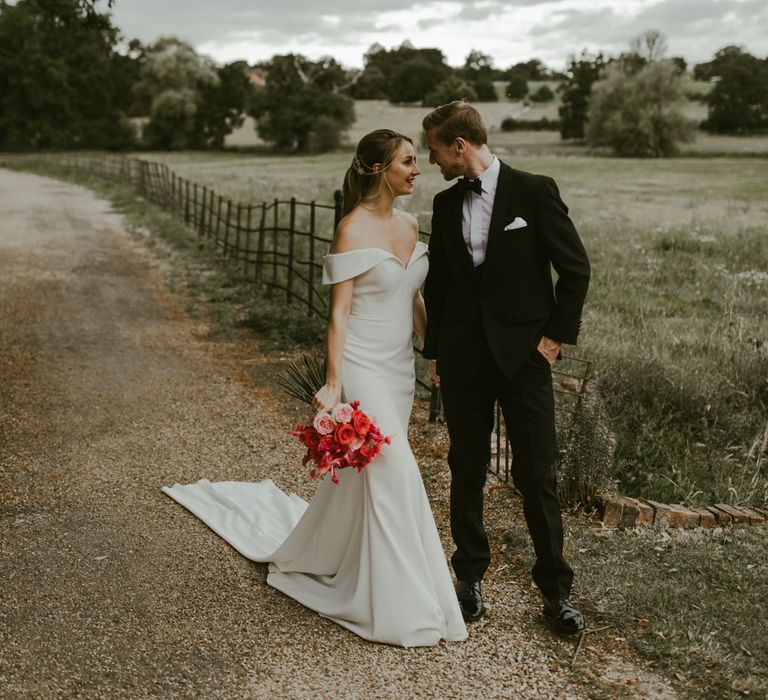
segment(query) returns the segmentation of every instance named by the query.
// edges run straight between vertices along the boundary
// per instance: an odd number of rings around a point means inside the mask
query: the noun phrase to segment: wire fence
[[[118,155],[78,153],[74,154],[0,154],[0,165],[23,167],[45,165],[48,170],[66,175],[83,173],[132,187],[146,200],[175,215],[199,241],[209,241],[221,257],[230,264],[238,266],[270,295],[282,295],[286,303],[310,316],[328,317],[329,312],[329,291],[322,284],[322,260],[330,245],[334,231],[341,218],[342,195],[338,190],[333,193],[333,203],[304,202],[294,198],[258,203],[237,202],[216,193],[213,189],[181,177],[165,164],[147,159]],[[591,375],[591,362],[569,354],[553,370],[558,434],[563,438],[570,429]],[[498,405],[492,442],[492,459],[488,470],[505,483],[510,479],[512,456]],[[426,377],[418,376],[417,383],[430,393],[430,421],[442,420],[442,410],[439,392],[427,382]],[[421,240],[428,241],[429,233],[420,232]]]

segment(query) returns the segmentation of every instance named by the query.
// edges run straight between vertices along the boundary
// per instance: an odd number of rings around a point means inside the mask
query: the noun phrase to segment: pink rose
[[[357,436],[350,444],[349,448],[353,451],[357,450],[364,444],[365,440],[363,437]]]
[[[319,413],[314,417],[313,424],[318,433],[322,435],[327,435],[333,432],[334,428],[334,423],[331,417],[328,413]]]
[[[351,405],[346,403],[340,403],[332,410],[332,416],[335,421],[339,423],[349,423],[352,419],[353,413],[353,409]]]

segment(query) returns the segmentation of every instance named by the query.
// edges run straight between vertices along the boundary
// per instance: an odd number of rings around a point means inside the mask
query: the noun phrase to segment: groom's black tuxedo
[[[459,183],[435,196],[430,245],[430,269],[424,290],[429,322],[422,354],[428,358],[436,358],[441,379],[470,380],[484,358],[479,338],[484,335],[495,361],[504,374],[510,377],[525,364],[542,335],[562,343],[575,344],[580,326],[581,313],[589,282],[590,268],[587,256],[554,181],[550,178],[515,170],[501,162],[482,273],[477,275],[462,234],[462,209],[464,193]],[[505,230],[515,219],[526,225]],[[559,274],[553,290],[551,267]]]
[[[551,369],[537,348],[541,336],[563,343],[576,343],[590,272],[589,260],[552,178],[516,171],[501,162],[488,233],[484,262],[476,268],[462,234],[462,209],[466,190],[457,184],[435,196],[430,245],[430,267],[424,290],[428,321],[423,355],[436,360],[451,443],[448,459],[451,470],[451,530],[457,548],[451,560],[458,579],[469,582],[481,580],[491,559],[483,522],[483,494],[496,401],[500,403],[513,453],[512,476],[523,497],[524,512],[537,556],[533,579],[548,599],[567,598],[574,574],[562,556],[563,538],[555,469],[556,447]],[[557,284],[552,283],[552,268],[557,274]]]

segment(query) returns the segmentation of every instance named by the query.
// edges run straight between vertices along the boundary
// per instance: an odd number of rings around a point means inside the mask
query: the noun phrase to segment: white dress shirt
[[[499,159],[494,155],[491,163],[487,169],[478,176],[481,181],[482,193],[478,194],[471,190],[466,191],[462,211],[462,230],[465,242],[473,260],[475,266],[482,264],[485,259],[489,229],[500,168]]]

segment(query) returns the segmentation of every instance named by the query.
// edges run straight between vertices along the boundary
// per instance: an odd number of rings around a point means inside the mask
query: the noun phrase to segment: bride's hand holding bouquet
[[[333,483],[339,484],[338,469],[354,467],[359,473],[378,455],[385,444],[390,444],[392,437],[383,435],[372,417],[360,408],[359,400],[348,403],[341,402],[341,392],[338,386],[330,382],[323,382],[325,375],[325,366],[321,366],[317,359],[302,356],[302,368],[291,362],[286,376],[280,378],[279,382],[286,392],[310,405],[313,411],[312,420],[306,425],[298,425],[291,433],[308,448],[302,460],[303,466],[312,463],[310,476],[315,478],[329,472]]]

